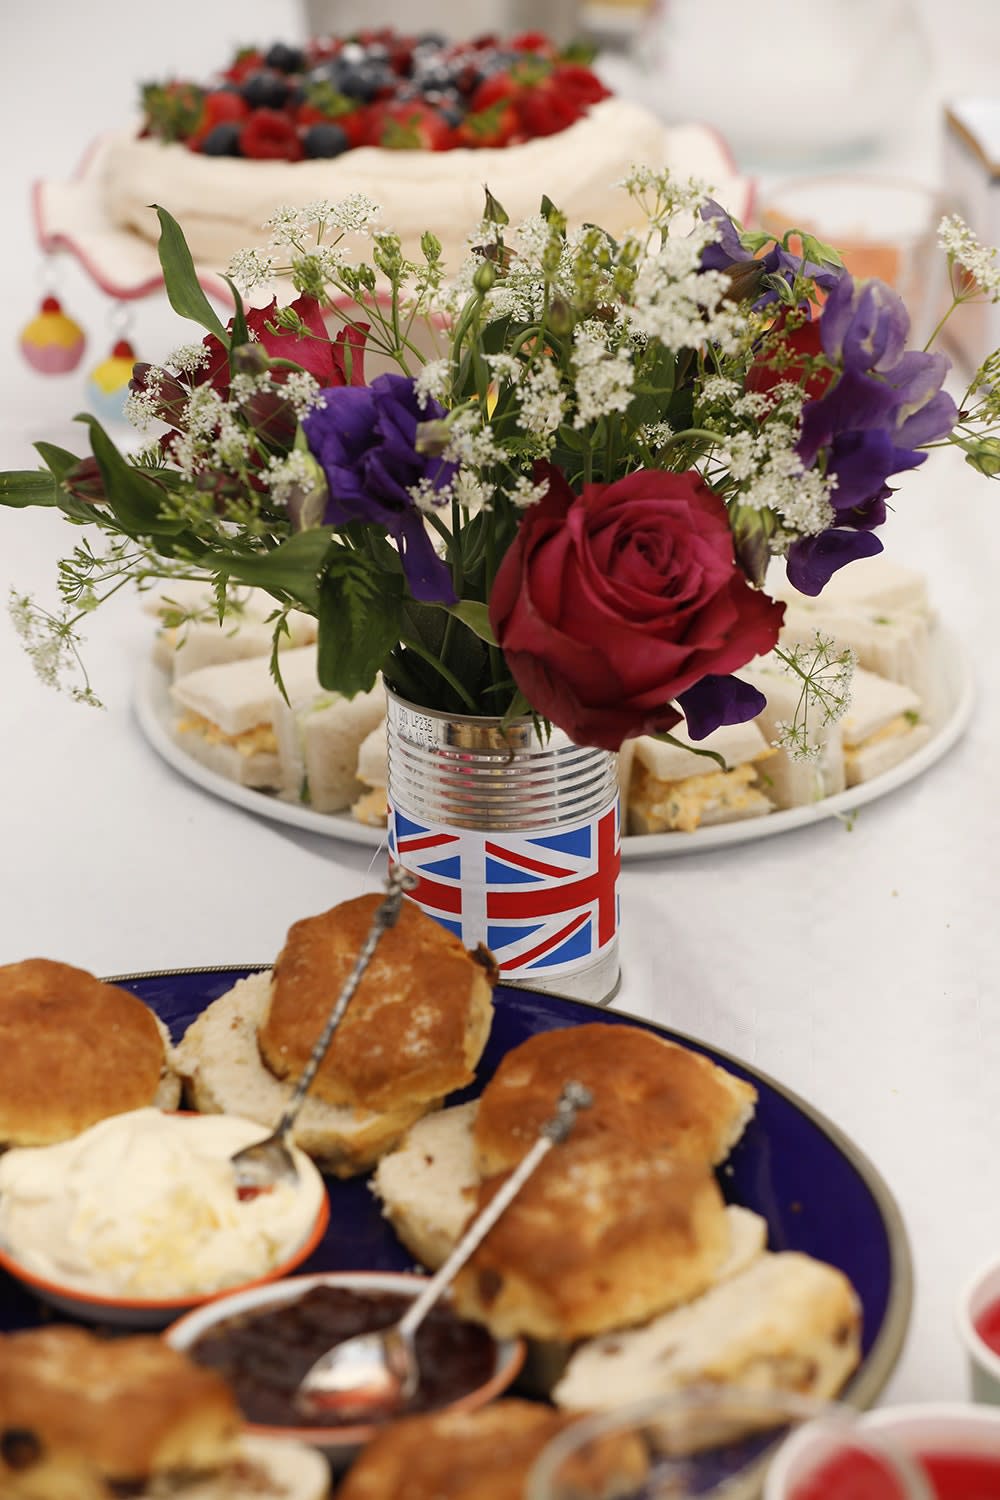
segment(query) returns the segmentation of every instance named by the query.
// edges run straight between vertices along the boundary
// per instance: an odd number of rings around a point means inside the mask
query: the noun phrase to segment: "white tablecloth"
[[[903,483],[885,537],[890,556],[928,571],[938,611],[976,660],[979,706],[966,740],[923,778],[863,810],[851,830],[836,821],[737,848],[625,867],[623,882],[623,983],[616,1005],[702,1037],[772,1074],[829,1114],[870,1155],[898,1197],[911,1236],[918,1282],[909,1341],[886,1397],[899,1400],[961,1397],[966,1385],[951,1310],[958,1288],[979,1262],[1000,1252],[998,1079],[1000,1075],[1000,1004],[995,995],[1000,819],[1000,684],[995,655],[1000,494],[948,452]],[[131,708],[134,677],[149,655],[150,625],[133,596],[122,595],[92,620],[84,659],[105,711],[79,706],[38,683],[5,617],[0,619],[0,690],[4,703],[0,963],[37,953],[101,973],[270,960],[292,921],[377,884],[370,851],[259,820],[198,790],[161,762],[139,733]],[[61,268],[59,294],[93,336],[82,371],[59,379],[40,378],[19,363],[12,343],[42,291],[25,198],[32,176],[66,174],[92,134],[130,113],[135,78],[210,68],[231,41],[293,34],[297,20],[291,4],[173,5],[135,27],[133,10],[102,4],[18,6],[2,54],[4,273],[0,468],[32,466],[34,438],[83,447],[69,416],[86,405],[82,375],[111,345],[110,306],[72,263]],[[55,560],[80,536],[51,514],[0,510],[0,594],[10,585],[55,603]],[[141,358],[162,355],[179,340],[175,321],[159,297],[136,305],[133,334]],[[974,33],[963,56],[976,61]]]

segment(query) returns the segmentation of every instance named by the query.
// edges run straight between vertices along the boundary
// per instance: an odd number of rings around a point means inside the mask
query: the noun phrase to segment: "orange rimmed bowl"
[[[163,1336],[170,1345],[197,1358],[195,1347],[200,1339],[219,1324],[230,1319],[249,1320],[256,1313],[293,1303],[317,1286],[331,1286],[359,1293],[390,1293],[414,1299],[426,1284],[428,1278],[410,1273],[370,1272],[331,1272],[303,1275],[232,1293],[193,1310],[167,1329]],[[377,1432],[376,1424],[276,1426],[247,1421],[246,1431],[261,1436],[292,1439],[321,1449],[334,1464],[344,1464]],[[491,1372],[485,1380],[465,1390],[439,1410],[476,1410],[504,1393],[518,1376],[525,1360],[525,1345],[522,1339],[497,1339],[491,1337],[494,1350]]]
[[[316,1165],[302,1152],[295,1151],[296,1161],[304,1180],[299,1191],[308,1192],[315,1201],[315,1211],[307,1200],[302,1216],[303,1228],[297,1242],[275,1263],[251,1279],[225,1285],[211,1285],[196,1294],[186,1290],[175,1295],[148,1297],[96,1289],[91,1278],[56,1275],[46,1266],[40,1266],[14,1237],[6,1242],[0,1237],[0,1267],[43,1301],[64,1314],[83,1321],[133,1329],[161,1329],[185,1313],[232,1292],[254,1289],[284,1278],[302,1266],[319,1246],[329,1225],[330,1205],[325,1183]],[[190,1111],[168,1111],[167,1118],[217,1120],[232,1117],[200,1116]],[[251,1137],[267,1135],[264,1128],[252,1122],[241,1122],[251,1127]],[[125,1114],[100,1122],[98,1128],[129,1119]],[[178,1231],[178,1251],[183,1249],[183,1231]],[[50,1148],[14,1148],[30,1152]],[[39,1247],[44,1250],[46,1241],[39,1241]]]

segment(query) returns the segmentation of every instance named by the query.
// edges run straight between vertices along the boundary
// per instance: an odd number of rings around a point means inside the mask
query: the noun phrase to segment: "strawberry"
[[[455,143],[454,132],[438,111],[424,101],[415,99],[411,101],[389,101],[374,110],[367,143],[392,149],[417,149],[437,151],[451,148]]]
[[[556,134],[575,122],[585,112],[568,96],[548,87],[539,87],[523,91],[517,102],[517,111],[523,131],[529,139]]]
[[[229,81],[237,84],[243,82],[246,77],[264,66],[264,55],[259,49],[252,47],[246,47],[238,50],[230,67],[223,72],[222,76]]]
[[[474,90],[469,102],[469,112],[477,114],[490,109],[499,103],[515,103],[523,89],[511,72],[501,72],[489,76]]]
[[[198,149],[217,125],[239,122],[245,119],[251,112],[249,106],[240,94],[232,90],[217,90],[205,95],[202,101],[202,110],[195,128],[187,138],[187,144],[190,149]]]
[[[522,128],[520,117],[513,103],[504,99],[498,99],[495,103],[483,110],[468,113],[456,130],[456,145],[470,148],[503,147],[509,144]]]
[[[542,31],[526,31],[511,38],[507,45],[511,50],[539,55],[550,59],[557,57],[557,51],[553,43]]]
[[[560,62],[555,66],[549,80],[550,87],[569,94],[579,105],[590,105],[610,96],[610,92],[591,69],[576,63]]]
[[[288,116],[276,111],[262,108],[251,112],[241,130],[239,141],[240,151],[243,156],[252,159],[270,159],[292,161],[299,161],[304,153],[294,124]]]
[[[162,84],[147,84],[142,87],[142,100],[146,118],[146,132],[166,142],[186,140],[199,123],[205,91],[193,84],[175,80]]]

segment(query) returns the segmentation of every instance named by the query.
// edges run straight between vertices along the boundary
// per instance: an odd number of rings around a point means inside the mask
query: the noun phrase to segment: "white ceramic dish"
[[[1000,1454],[1000,1411],[991,1408],[957,1403],[930,1403],[869,1411],[859,1419],[857,1429],[862,1440],[871,1437],[901,1462],[914,1462],[921,1457],[939,1454],[957,1457],[997,1459]],[[829,1441],[822,1428],[808,1426],[793,1435],[779,1451],[769,1469],[762,1500],[790,1500],[795,1486],[806,1479],[830,1452]],[[914,1496],[924,1500],[925,1479],[921,1471],[914,1483]],[[933,1500],[936,1490],[926,1489],[927,1500]]]
[[[416,1296],[428,1278],[402,1273],[366,1272],[337,1272],[294,1277],[225,1296],[192,1311],[166,1330],[164,1337],[173,1347],[187,1351],[217,1322],[242,1313],[293,1302],[316,1286],[327,1285],[352,1290]],[[304,1441],[322,1450],[334,1461],[344,1462],[373,1435],[375,1428],[368,1424],[336,1427],[306,1426],[291,1428],[247,1424],[247,1431],[255,1435]],[[520,1339],[497,1340],[494,1373],[488,1381],[450,1405],[448,1409],[477,1409],[508,1389],[524,1363],[525,1347]]]
[[[770,837],[835,817],[849,817],[854,811],[910,782],[941,759],[954,746],[968,726],[975,700],[974,679],[966,653],[948,630],[938,626],[933,635],[934,690],[927,714],[933,731],[929,740],[906,760],[873,780],[812,804],[744,821],[702,828],[690,833],[677,832],[625,837],[622,842],[622,859],[626,862],[693,854]],[[273,821],[356,844],[377,848],[385,844],[385,830],[360,824],[348,813],[323,813],[265,792],[239,786],[195,760],[174,736],[167,675],[151,660],[140,672],[132,700],[140,728],[154,749],[180,774],[213,795]]]
[[[974,1400],[1000,1407],[1000,1354],[988,1345],[977,1331],[976,1322],[988,1309],[1000,1299],[1000,1259],[995,1258],[978,1270],[961,1292],[956,1309],[958,1331],[968,1358],[971,1393]]]

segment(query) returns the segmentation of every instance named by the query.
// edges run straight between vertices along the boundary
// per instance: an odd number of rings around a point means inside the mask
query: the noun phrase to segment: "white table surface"
[[[947,452],[903,483],[885,539],[889,555],[929,572],[937,609],[975,657],[979,689],[977,712],[964,742],[921,779],[863,810],[851,831],[836,821],[733,849],[624,868],[623,984],[616,1005],[702,1037],[776,1076],[830,1115],[871,1156],[898,1198],[911,1236],[917,1277],[909,1342],[884,1399],[896,1401],[963,1397],[966,1383],[951,1311],[958,1289],[981,1260],[1000,1254],[1000,1005],[995,977],[1000,896],[1000,675],[996,655],[1000,494]],[[90,623],[85,660],[105,711],[82,707],[37,682],[5,615],[0,617],[0,682],[4,711],[0,884],[0,962],[41,954],[104,973],[271,960],[293,920],[377,885],[371,851],[277,826],[212,798],[166,767],[140,735],[130,707],[133,679],[150,649],[150,625],[133,596],[122,596]],[[72,448],[79,440],[70,416],[85,405],[83,374],[111,347],[110,306],[71,261],[59,266],[59,295],[92,336],[83,368],[72,376],[44,379],[22,365],[12,345],[40,295],[39,267],[27,212],[27,185],[36,175],[65,176],[92,135],[130,114],[136,78],[211,68],[232,41],[294,35],[298,14],[287,0],[240,0],[142,9],[96,0],[83,7],[46,0],[4,14],[0,85],[3,192],[0,417],[0,468],[34,466],[30,443],[41,436]],[[61,518],[0,510],[0,596],[12,585],[55,602],[55,561],[76,537]],[[957,78],[980,84],[982,61],[973,24],[981,10],[969,0],[947,8],[960,24],[937,50]],[[140,357],[160,357],[178,341],[177,324],[160,297],[136,304],[133,334]],[[887,147],[886,159],[935,171],[930,96],[917,104],[909,143]]]

